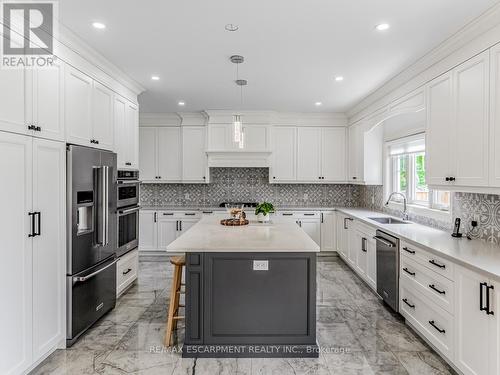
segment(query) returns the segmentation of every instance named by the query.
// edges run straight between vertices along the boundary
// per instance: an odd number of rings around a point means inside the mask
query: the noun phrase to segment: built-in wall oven
[[[117,256],[119,257],[132,250],[138,246],[139,226],[139,175],[138,171],[124,170],[118,170],[117,193],[117,224],[118,228],[117,233]]]

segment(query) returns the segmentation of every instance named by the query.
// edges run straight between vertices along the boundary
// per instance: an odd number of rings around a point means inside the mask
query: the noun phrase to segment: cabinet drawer
[[[130,252],[118,260],[117,265],[117,294],[119,295],[132,283],[137,279],[139,262],[138,261],[138,250],[133,250],[135,251]]]
[[[410,285],[419,292],[424,295],[437,305],[451,314],[454,314],[454,283],[448,279],[404,255],[401,257],[400,274],[400,278],[408,280],[408,285]]]
[[[452,262],[436,255],[417,246],[412,245],[404,241],[401,241],[401,253],[415,260],[426,267],[444,276],[453,281],[454,281],[454,268]]]
[[[444,355],[451,360],[453,359],[454,331],[454,323],[453,316],[432,303],[419,293],[414,291],[410,285],[409,286],[404,278],[400,285],[400,312],[416,330],[426,338]]]

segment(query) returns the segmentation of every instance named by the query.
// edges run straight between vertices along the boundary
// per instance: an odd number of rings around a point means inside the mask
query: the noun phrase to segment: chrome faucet
[[[403,199],[403,206],[402,219],[405,220],[409,220],[409,218],[407,210],[407,199],[405,195],[405,194],[398,192],[392,192],[389,196],[389,197],[386,203],[385,202],[385,206],[388,206],[392,197],[395,195],[400,195]]]

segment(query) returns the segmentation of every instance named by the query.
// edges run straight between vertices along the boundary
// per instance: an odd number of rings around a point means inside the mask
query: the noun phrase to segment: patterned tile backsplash
[[[312,206],[340,206],[357,207],[360,200],[361,187],[352,185],[308,184],[269,184],[268,168],[210,168],[211,182],[207,184],[141,184],[141,204],[149,206],[218,206],[221,202],[228,201],[257,202],[268,201],[278,206],[294,206],[299,207]]]
[[[500,196],[487,194],[467,193],[456,192],[452,194],[452,211],[450,216],[450,220],[442,221],[419,215],[414,215],[410,214],[410,220],[426,225],[451,232],[453,227],[454,220],[458,217],[462,219],[462,226],[461,232],[466,233],[469,229],[469,225],[472,220],[478,221],[478,226],[469,233],[472,238],[480,239],[498,244],[500,244]],[[383,192],[383,186],[364,186],[362,189],[360,206],[379,211],[385,212],[392,215],[399,216],[402,212],[389,209],[384,206]]]
[[[269,184],[268,168],[211,168],[211,184],[141,184],[141,205],[150,206],[190,206],[211,207],[216,206],[225,201],[237,201],[252,202],[269,201],[278,206],[305,207],[330,207],[334,206],[355,207],[362,207],[398,216],[401,212],[384,207],[383,186],[370,186],[317,184]],[[471,233],[472,237],[500,244],[500,196],[483,194],[455,193],[452,196],[452,214],[450,220],[443,221],[420,215],[410,215],[411,220],[422,224],[451,232],[453,225],[453,220],[457,217],[462,218],[462,232],[466,232],[471,219],[477,220],[479,225]]]

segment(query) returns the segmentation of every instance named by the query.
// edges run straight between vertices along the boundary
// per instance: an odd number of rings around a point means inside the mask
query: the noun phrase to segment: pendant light
[[[237,143],[240,150],[244,148],[244,137],[245,139],[242,123],[242,115],[238,113],[233,115],[233,141]],[[235,81],[236,85],[240,87],[240,111],[243,106],[243,86],[247,86],[247,81],[239,78],[239,64],[244,63],[244,57],[240,55],[234,55],[230,57],[230,61],[236,65],[236,79]]]

